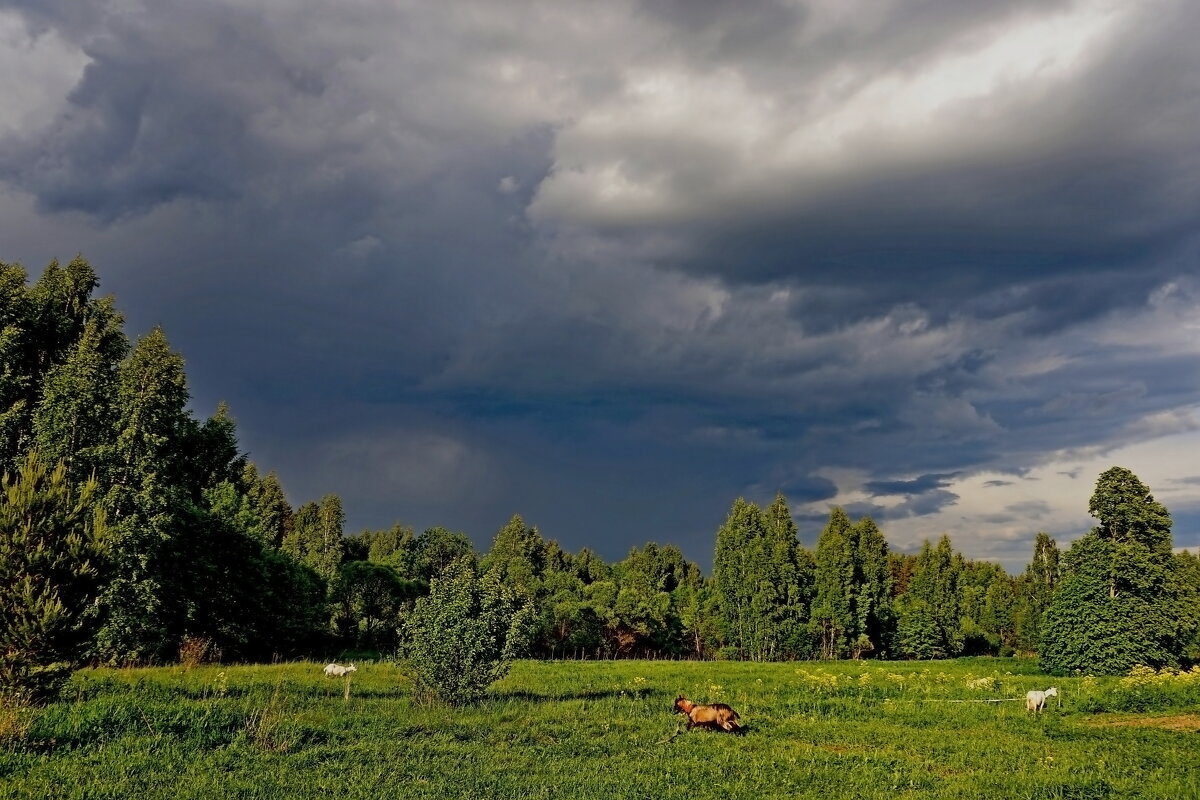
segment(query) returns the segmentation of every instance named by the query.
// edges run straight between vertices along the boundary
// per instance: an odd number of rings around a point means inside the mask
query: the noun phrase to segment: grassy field
[[[62,702],[40,710],[0,710],[0,797],[33,798],[469,798],[1042,798],[1200,798],[1200,672],[1175,678],[1147,675],[1131,679],[1045,678],[1027,661],[984,659],[949,662],[852,663],[520,662],[483,705],[458,710],[415,706],[402,672],[392,663],[360,664],[347,701],[341,680],[324,677],[318,664],[83,671],[76,676]],[[682,729],[670,706],[677,694],[734,705],[748,727],[743,736]],[[1055,684],[1063,693],[1036,717],[1010,699]]]

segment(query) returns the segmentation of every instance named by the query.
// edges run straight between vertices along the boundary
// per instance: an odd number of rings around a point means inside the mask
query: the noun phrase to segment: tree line
[[[764,508],[739,498],[716,532],[712,574],[707,576],[675,546],[649,543],[611,564],[587,548],[571,554],[516,515],[498,530],[486,552],[478,553],[468,535],[436,527],[418,533],[402,525],[345,536],[343,504],[334,493],[293,508],[276,474],[263,472],[240,452],[233,417],[223,404],[206,420],[191,413],[184,363],[158,327],[131,343],[112,297],[96,297],[97,275],[79,256],[65,266],[53,261],[32,285],[22,266],[0,263],[0,466],[5,474],[0,512],[0,683],[55,684],[74,663],[158,663],[177,659],[181,646],[202,642],[229,660],[270,660],[363,649],[392,654],[405,646],[405,620],[439,575],[467,564],[511,593],[520,608],[529,652],[538,657],[805,658],[934,658],[976,654],[1039,653],[1047,668],[1119,671],[1136,664],[1174,665],[1200,656],[1200,559],[1172,551],[1170,515],[1130,471],[1115,467],[1101,475],[1089,509],[1101,524],[1062,553],[1049,535],[1038,533],[1029,566],[1015,577],[993,563],[964,558],[945,536],[912,554],[893,552],[875,521],[834,508],[813,550],[803,546],[783,495]]]

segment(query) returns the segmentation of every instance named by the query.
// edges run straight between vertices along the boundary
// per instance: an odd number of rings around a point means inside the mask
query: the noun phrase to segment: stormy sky
[[[875,518],[898,551],[947,532],[966,555],[1022,569],[1039,529],[1067,542],[1090,528],[1087,506],[1097,474],[1115,463],[1134,470],[1174,514],[1176,546],[1200,546],[1200,49],[1200,7],[1188,0],[964,3],[959,0],[645,0],[456,0],[452,2],[252,0],[0,0],[0,260],[21,262],[35,275],[51,258],[89,257],[137,335],[160,323],[186,359],[196,413],[230,402],[250,458],[280,475],[294,505],[334,491],[345,499],[348,532],[400,523],[466,530],[482,548],[514,511],[572,551],[587,545],[613,560],[646,541],[671,542],[708,567],[715,530],[738,495],[764,503],[783,491],[810,546],[833,503]]]

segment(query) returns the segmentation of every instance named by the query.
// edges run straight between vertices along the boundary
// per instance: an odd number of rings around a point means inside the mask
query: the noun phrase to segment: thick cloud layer
[[[279,471],[296,502],[333,490],[345,496],[352,526],[444,524],[469,531],[481,545],[516,510],[573,549],[587,544],[613,558],[645,540],[672,541],[707,563],[714,529],[738,493],[763,501],[784,490],[810,543],[833,502],[876,517],[900,548],[947,531],[967,554],[1021,566],[1037,529],[1068,539],[1086,530],[1091,481],[1110,463],[1124,463],[1145,478],[1177,517],[1176,544],[1200,545],[1200,498],[1188,449],[1200,424],[1200,284],[1196,279],[1200,174],[1195,5],[1178,0],[1143,6],[1111,2],[636,2],[398,3],[169,2],[0,2],[0,258],[40,264],[84,251],[139,329],[161,322],[187,358],[198,409],[229,399],[254,460]]]

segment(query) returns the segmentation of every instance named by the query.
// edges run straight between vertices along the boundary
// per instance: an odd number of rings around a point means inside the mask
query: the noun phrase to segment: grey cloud
[[[866,483],[864,488],[875,496],[886,495],[919,495],[945,488],[949,483],[951,479],[958,477],[958,473],[946,473],[942,474],[927,474],[911,480],[873,481]]]
[[[903,502],[854,506],[883,520],[915,518],[955,504],[949,481],[985,469],[1018,476],[1049,453],[1118,444],[1187,428],[1179,412],[1200,397],[1195,356],[1170,329],[1191,318],[1197,201],[1194,135],[1200,109],[1186,82],[1198,61],[1187,39],[1195,11],[1171,2],[1102,40],[1087,72],[962,101],[937,131],[918,120],[890,132],[868,117],[839,143],[851,157],[774,162],[792,131],[836,114],[884,79],[904,80],[986,42],[996,31],[1079,5],[894,2],[839,15],[837,4],[757,3],[356,4],[339,8],[267,3],[11,3],[0,6],[77,47],[90,63],[54,121],[0,138],[1,207],[0,234],[31,266],[86,248],[137,330],[161,321],[186,357],[198,409],[231,400],[247,447],[298,496],[343,492],[354,525],[386,525],[396,518],[469,530],[481,544],[515,510],[573,546],[608,546],[615,557],[640,539],[677,540],[703,559],[732,497],[789,495],[808,538],[824,523],[812,509],[843,489],[820,471],[840,467],[865,475],[867,491]],[[666,193],[670,202],[646,207],[596,201],[604,176]],[[1146,329],[1145,339],[1123,342],[1119,333]]]
[[[1044,501],[1038,500],[1031,500],[1018,503],[1009,504],[1005,508],[1015,514],[1025,518],[1035,519],[1039,519],[1045,516],[1052,510],[1050,505]]]

